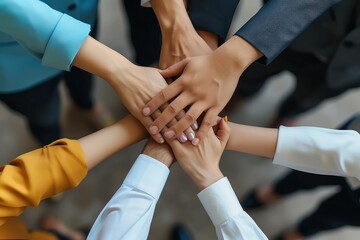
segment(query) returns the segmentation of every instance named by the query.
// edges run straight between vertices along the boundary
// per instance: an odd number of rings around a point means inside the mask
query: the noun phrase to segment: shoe
[[[184,225],[180,224],[176,224],[172,229],[171,231],[171,235],[169,240],[189,240],[193,239],[189,231]]]
[[[251,210],[259,208],[264,206],[265,204],[260,201],[257,197],[256,194],[256,189],[249,194],[249,195],[245,197],[241,204],[244,209],[247,210]]]

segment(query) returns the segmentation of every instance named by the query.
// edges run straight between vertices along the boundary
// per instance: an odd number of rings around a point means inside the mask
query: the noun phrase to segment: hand
[[[168,85],[157,69],[153,68],[143,67],[133,65],[120,70],[117,75],[116,73],[117,79],[114,84],[114,88],[117,92],[122,102],[134,117],[138,119],[145,127],[147,130],[152,122],[152,117],[144,117],[141,113],[141,107],[153,97],[156,93],[160,91]],[[164,140],[160,134],[152,135],[155,141],[163,144]]]
[[[169,168],[171,167],[171,166],[175,161],[174,155],[173,154],[168,144],[159,144],[154,141],[155,140],[149,139],[143,151],[143,153],[159,161],[165,165]]]
[[[181,74],[179,78],[155,96],[151,101],[147,103],[143,109],[143,115],[148,116],[165,103],[175,98],[150,127],[152,128],[152,133],[155,134],[162,130],[165,125],[178,114],[178,112],[189,106],[190,108],[182,119],[164,134],[166,138],[171,139],[178,136],[195,121],[204,112],[206,112],[200,128],[192,142],[195,146],[204,138],[216,119],[218,114],[224,107],[230,99],[234,91],[240,76],[247,66],[261,56],[261,53],[243,39],[235,36],[226,43],[211,54],[184,60],[161,72],[162,76],[166,78]]]
[[[192,145],[188,142],[184,144],[179,143],[177,140],[169,140],[168,142],[175,156],[181,167],[197,186],[201,190],[224,177],[219,168],[219,164],[221,156],[224,150],[230,135],[230,128],[223,118],[219,123],[219,128],[217,131],[216,136],[212,129],[209,131],[203,141],[196,147]]]
[[[157,93],[168,85],[157,69],[151,68],[140,67],[133,64],[117,52],[109,48],[91,37],[88,37],[83,44],[73,61],[73,65],[98,76],[107,81],[115,90],[129,111],[148,129],[152,120],[150,116],[145,117],[141,113],[141,108]],[[164,142],[164,140],[160,134],[152,134],[153,138],[160,143]]]

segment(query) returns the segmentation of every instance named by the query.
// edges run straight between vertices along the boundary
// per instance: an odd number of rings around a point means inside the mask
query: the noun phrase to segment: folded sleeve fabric
[[[84,23],[73,18],[68,15],[61,13],[51,8],[43,2],[36,0],[2,0],[0,3],[0,31],[10,35],[31,53],[42,60],[43,64],[63,70],[70,70],[72,62],[80,48],[90,32],[90,25]]]
[[[262,52],[265,57],[260,60],[269,63],[275,59],[309,24],[319,16],[326,10],[334,4],[340,2],[340,0],[307,0],[295,1],[273,0],[269,0],[247,23],[236,32],[236,34],[246,40],[261,52]]]
[[[302,171],[321,174],[360,178],[360,136],[358,132],[351,130],[335,130],[316,127],[287,127],[281,126],[279,130],[278,141],[273,163]]]
[[[87,167],[83,151],[79,142],[75,140],[62,139],[42,148],[22,155],[17,158],[6,165],[0,168],[0,232],[2,226],[8,218],[20,215],[27,206],[37,206],[41,200],[72,188],[78,185],[87,173]]]
[[[256,240],[261,239],[268,239],[265,235],[253,220],[242,208],[227,178],[224,177],[199,193],[198,196],[202,204],[209,216],[215,228],[218,239],[227,240],[245,240],[252,239]]]
[[[147,155],[141,154],[137,159],[125,179],[123,183],[119,189],[110,200],[98,216],[89,234],[87,239],[100,239],[104,240],[123,239],[136,239],[138,240],[147,239],[151,223],[157,202],[168,178],[169,170],[165,165]]]
[[[237,6],[240,0],[221,0],[223,1],[215,0],[191,0],[189,4],[189,16],[195,29],[197,30],[201,30],[213,33],[218,36],[221,43],[225,41],[228,32]]]

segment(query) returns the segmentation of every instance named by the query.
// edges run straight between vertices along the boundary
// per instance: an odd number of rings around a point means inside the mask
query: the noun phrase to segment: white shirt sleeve
[[[280,126],[276,152],[274,158],[273,163],[302,171],[321,174],[360,178],[360,135],[356,131],[350,130],[335,130],[316,127],[288,127]]]
[[[224,177],[199,193],[198,196],[202,204],[215,227],[218,239],[225,240],[249,240],[268,239],[253,220],[242,208],[227,178]]]
[[[89,234],[87,239],[102,240],[136,239],[137,240],[147,239],[151,223],[157,202],[163,189],[169,174],[169,170],[165,165],[154,159],[146,155],[141,154],[137,159],[129,172],[122,185],[119,189],[107,204],[98,216]]]

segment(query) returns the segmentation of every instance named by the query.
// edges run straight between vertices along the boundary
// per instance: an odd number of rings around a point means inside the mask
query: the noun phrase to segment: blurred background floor
[[[38,208],[28,208],[23,217],[31,226],[35,226],[40,218],[45,213],[49,213],[60,218],[70,225],[76,227],[91,226],[97,215],[122,182],[133,162],[142,149],[144,141],[118,153],[90,172],[87,177],[78,188],[65,193],[60,202],[51,204],[45,202]],[[210,239],[217,239],[211,223],[196,196],[197,190],[176,165],[172,169],[166,186],[158,204],[151,229],[149,239],[160,240],[166,240],[172,224],[179,222],[184,223],[192,232],[196,240]],[[273,165],[270,160],[233,152],[225,152],[221,164],[222,171],[230,180],[237,194],[241,198],[252,188],[276,178],[286,172],[285,168]],[[280,203],[265,209],[249,213],[269,238],[286,229],[300,218],[316,207],[319,200],[334,192],[335,188],[327,188],[316,192],[296,194]],[[293,78],[291,74],[285,73],[279,75],[256,96],[245,105],[229,115],[229,119],[235,122],[263,126],[270,122],[280,100],[293,85]],[[300,116],[297,121],[297,125],[308,125],[334,128],[353,114],[360,110],[360,89],[349,91],[336,98],[326,101],[318,107]],[[7,109],[0,103],[0,163],[4,164],[20,154],[39,147],[28,131],[22,118]],[[121,1],[115,0],[101,0],[100,15],[100,41],[113,48],[130,59],[134,56],[128,37],[127,22]],[[63,128],[65,137],[78,138],[92,131],[72,112],[66,94],[62,90],[63,100]],[[96,98],[119,119],[127,114],[126,110],[120,103],[115,93],[104,81],[97,79],[96,86]],[[243,0],[239,6],[231,31],[233,32],[258,10],[261,1]],[[339,231],[322,234],[312,238],[317,240],[346,239],[359,239],[360,230],[347,226]]]

